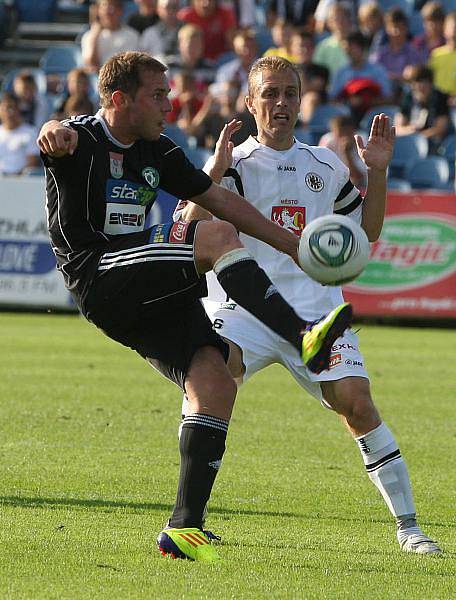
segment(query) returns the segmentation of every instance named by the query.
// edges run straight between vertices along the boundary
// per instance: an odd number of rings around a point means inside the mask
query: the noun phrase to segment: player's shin
[[[238,248],[227,253],[218,259],[213,268],[221,285],[230,297],[241,306],[294,346],[301,352],[302,336],[307,324],[296,313],[280,294],[266,274],[260,267],[245,248]]]
[[[361,452],[368,476],[380,492],[392,514],[397,518],[399,527],[401,520],[406,522],[408,527],[415,524],[415,510],[412,492],[407,468],[393,435],[383,421],[378,427],[364,435],[355,438]]]
[[[229,421],[201,413],[194,413],[184,417],[180,434],[180,447],[181,463],[179,483],[176,502],[169,524],[172,528],[202,527],[204,509],[209,498],[217,473],[222,461]]]

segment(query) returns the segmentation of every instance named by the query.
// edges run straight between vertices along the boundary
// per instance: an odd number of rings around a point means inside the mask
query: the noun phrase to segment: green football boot
[[[346,329],[350,327],[353,315],[352,306],[348,303],[343,303],[330,312],[330,313],[321,319],[309,325],[302,339],[302,360],[309,370],[317,374],[329,368],[329,362],[331,353],[331,349],[336,339],[342,335]]]
[[[174,559],[180,558],[203,562],[212,562],[220,560],[220,556],[212,546],[208,538],[202,530],[198,528],[165,528],[159,535],[157,539],[157,545],[159,550],[163,556],[169,556]]]

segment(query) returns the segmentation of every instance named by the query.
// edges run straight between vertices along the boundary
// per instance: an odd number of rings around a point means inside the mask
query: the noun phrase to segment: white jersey
[[[246,141],[233,149],[233,162],[221,182],[222,186],[242,195],[266,217],[299,236],[306,224],[316,218],[333,212],[346,215],[361,223],[362,198],[357,188],[350,182],[348,169],[333,151],[326,148],[309,146],[296,141],[288,151],[277,151],[259,143],[250,136]],[[291,258],[259,240],[241,233],[239,238],[264,270],[284,297],[304,320],[312,321],[327,313],[343,301],[340,287],[323,286],[311,279],[299,269]],[[207,274],[210,302],[228,302],[226,294],[219,284],[213,272]],[[209,170],[211,158],[204,169]]]

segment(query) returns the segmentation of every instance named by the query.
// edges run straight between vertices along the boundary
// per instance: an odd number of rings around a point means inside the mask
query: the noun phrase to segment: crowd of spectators
[[[68,73],[58,94],[47,95],[39,90],[31,70],[18,72],[5,96],[8,108],[2,108],[2,145],[19,128],[30,127],[36,131],[51,114],[60,119],[97,110],[96,77],[100,66],[114,53],[129,50],[145,50],[163,61],[169,67],[172,107],[169,117],[170,136],[178,127],[192,144],[212,151],[223,124],[234,117],[245,123],[233,140],[238,144],[255,131],[255,124],[244,104],[249,67],[259,56],[275,54],[285,57],[297,65],[302,73],[302,100],[298,131],[306,142],[327,145],[337,152],[350,168],[353,180],[361,186],[366,175],[356,155],[352,134],[362,131],[371,110],[387,108],[395,120],[398,135],[418,134],[427,138],[430,153],[438,153],[445,140],[455,135],[456,91],[456,14],[449,1],[398,0],[396,4],[388,2],[388,11],[382,8],[383,3],[370,0],[137,0],[133,3],[120,0],[73,1],[89,5],[87,28],[78,41],[83,63]],[[10,121],[4,123],[4,114],[17,111],[19,115],[13,128]],[[317,121],[323,107],[333,117]],[[0,157],[0,171],[7,172],[3,151]],[[31,165],[28,155],[22,169]]]

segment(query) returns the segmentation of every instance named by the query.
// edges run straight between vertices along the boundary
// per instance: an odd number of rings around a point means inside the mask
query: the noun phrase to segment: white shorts
[[[330,408],[323,398],[320,382],[337,380],[347,377],[361,377],[368,378],[364,365],[364,360],[358,349],[358,338],[353,331],[347,330],[342,337],[338,338],[332,348],[329,369],[324,371],[317,375],[304,366],[298,352],[290,343],[286,341],[253,316],[234,303],[226,303],[212,302],[204,300],[204,306],[216,332],[223,337],[236,343],[242,350],[242,357],[245,368],[244,381],[260,370],[271,364],[278,363],[284,365],[301,387],[325,405]]]

